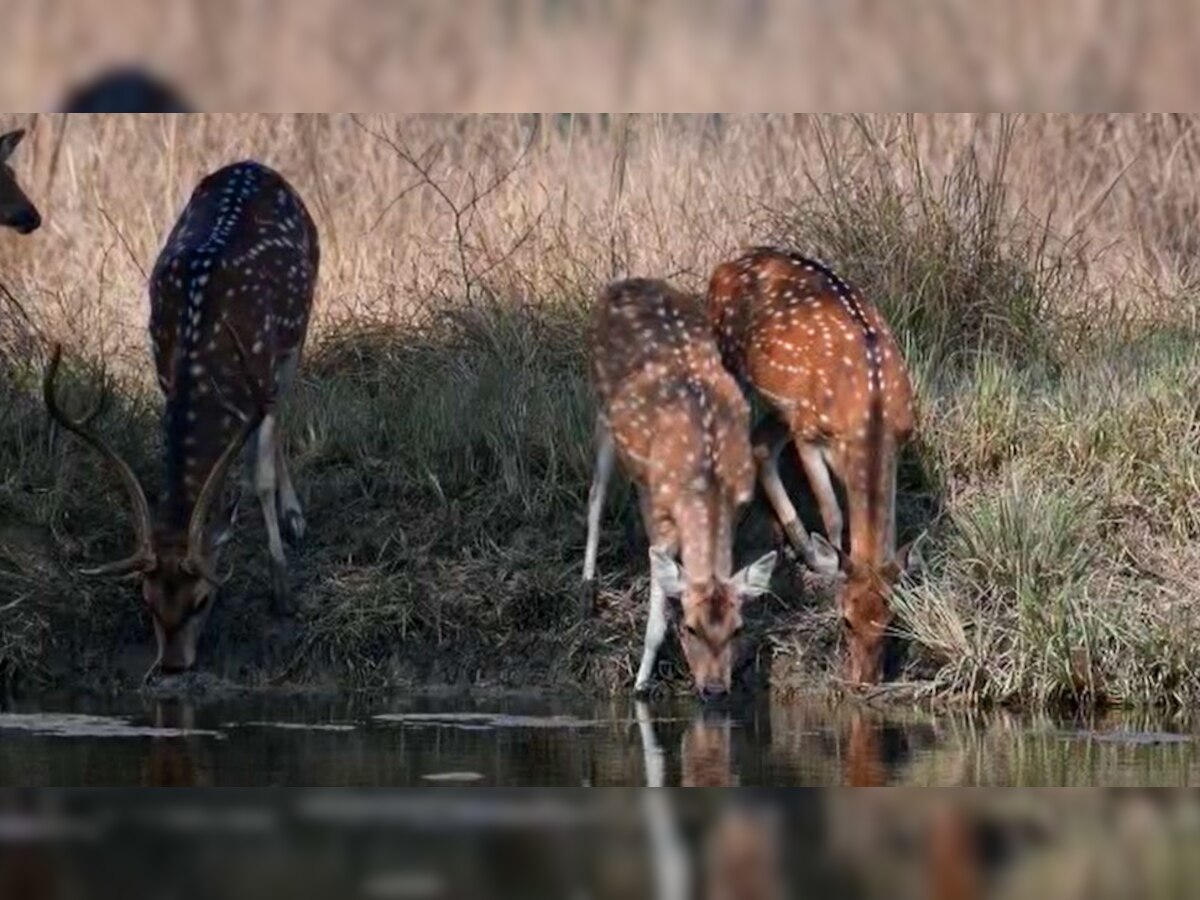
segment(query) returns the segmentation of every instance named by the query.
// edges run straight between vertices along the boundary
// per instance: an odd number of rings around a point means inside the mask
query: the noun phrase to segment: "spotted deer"
[[[25,135],[23,128],[0,135],[0,225],[11,228],[22,234],[28,234],[36,230],[41,224],[41,218],[39,212],[20,187],[13,171],[8,164],[8,160]]]
[[[238,504],[226,505],[214,525],[208,521],[242,445],[250,444],[249,474],[263,512],[272,567],[273,609],[282,615],[292,611],[279,518],[293,541],[302,537],[305,523],[283,452],[277,405],[295,376],[304,344],[319,262],[318,235],[302,199],[279,174],[255,162],[240,162],[208,175],[196,188],[158,258],[150,279],[150,330],[159,384],[166,398],[163,425],[164,489],[154,517],[134,471],[83,419],[71,419],[59,408],[53,387],[60,354],[55,354],[45,378],[45,400],[52,418],[100,452],[120,478],[131,504],[136,541],[132,556],[89,571],[93,575],[141,575],[143,597],[153,621],[158,649],[157,665],[165,671],[185,670],[194,664],[197,639],[210,612],[217,587],[229,577],[218,574],[217,556],[231,536]]]
[[[895,549],[895,488],[898,450],[913,433],[913,393],[900,350],[878,310],[826,266],[793,253],[771,248],[755,248],[717,267],[709,281],[708,308],[726,365],[764,400],[770,411],[752,434],[760,482],[792,546],[812,569],[827,575],[843,574],[837,597],[848,649],[848,678],[857,683],[876,683],[881,677],[885,639],[891,620],[889,593],[904,571],[918,562],[910,544]],[[819,507],[826,534],[806,536],[779,476],[778,456],[789,441],[793,442]],[[844,549],[844,518],[834,486],[834,477],[844,486],[849,524],[849,550]]]
[[[60,108],[60,112],[78,114],[123,113],[192,113],[190,106],[171,85],[152,72],[136,67],[128,66],[104,70],[89,80],[77,84],[69,91]]]
[[[643,654],[636,681],[637,692],[647,691],[656,657],[668,628],[666,601],[672,600],[676,630],[697,691],[706,699],[727,693],[731,685],[733,640],[742,628],[742,600],[767,592],[776,554],[771,553],[732,575],[733,515],[753,495],[754,467],[749,441],[749,408],[736,383],[723,368],[701,303],[658,280],[632,279],[612,284],[603,292],[596,307],[589,338],[592,378],[599,400],[595,470],[589,497],[587,540],[583,579],[588,596],[594,584],[600,520],[607,486],[617,459],[638,488],[642,515],[650,545],[650,603]]]

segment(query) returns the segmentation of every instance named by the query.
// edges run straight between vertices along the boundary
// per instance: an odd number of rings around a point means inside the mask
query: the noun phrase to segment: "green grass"
[[[918,670],[934,678],[945,691],[993,702],[1100,702],[1184,705],[1200,697],[1200,658],[1193,638],[1200,618],[1189,599],[1195,584],[1197,429],[1193,379],[1200,357],[1152,339],[1080,356],[1057,378],[1006,373],[992,361],[963,376],[958,388],[935,405],[934,448],[947,479],[949,497],[930,577],[898,598],[904,631],[917,642]]]

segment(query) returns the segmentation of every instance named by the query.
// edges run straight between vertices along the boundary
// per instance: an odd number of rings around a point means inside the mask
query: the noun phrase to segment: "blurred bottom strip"
[[[1200,867],[1193,850],[1200,835],[1200,804],[1187,792],[1056,791],[820,790],[475,790],[452,788],[435,790],[12,791],[0,793],[0,898],[170,897],[557,898],[561,897],[744,900],[792,897],[1170,897],[1191,895]]]

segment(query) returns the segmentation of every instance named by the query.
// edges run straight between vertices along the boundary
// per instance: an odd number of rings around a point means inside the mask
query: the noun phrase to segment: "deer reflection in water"
[[[211,779],[200,758],[200,738],[190,736],[185,733],[195,730],[195,710],[192,704],[174,700],[161,700],[154,703],[153,722],[155,728],[180,732],[154,736],[149,741],[147,755],[141,767],[141,785],[151,787],[202,787],[211,785]]]
[[[980,860],[976,824],[965,807],[955,799],[916,797],[912,789],[901,789],[828,794],[828,825],[832,855],[856,876],[867,897],[886,891],[890,897],[907,892],[940,900],[969,900],[980,896]],[[892,773],[906,754],[889,739],[895,731],[880,713],[867,709],[853,709],[846,727],[841,762],[843,785],[850,787],[884,787],[894,780]]]
[[[688,900],[695,895],[714,900],[780,900],[784,895],[779,853],[778,825],[772,812],[744,803],[721,802],[714,821],[705,829],[698,848],[690,846],[685,837],[676,795],[664,790],[643,791],[643,810],[649,836],[651,863],[655,884],[654,896],[660,900]],[[703,712],[690,723],[681,740],[681,787],[728,787],[740,784],[732,750],[732,722],[728,713]],[[636,715],[643,746],[647,788],[665,787],[665,757],[645,702],[636,703]],[[699,875],[698,892],[693,889],[693,880]]]
[[[857,886],[865,897],[883,893],[933,897],[939,900],[970,900],[981,895],[981,860],[976,821],[963,805],[938,798],[924,803],[907,790],[825,793],[820,816],[826,859],[839,882]],[[648,834],[655,896],[659,900],[735,900],[773,900],[787,896],[780,847],[785,808],[720,799],[696,836],[686,823],[698,804],[686,803],[676,791],[644,790],[643,813]],[[837,728],[836,752],[844,786],[881,787],[893,781],[906,756],[899,730],[874,711],[853,709]],[[734,725],[729,715],[708,710],[691,721],[679,741],[679,785],[686,787],[729,787],[741,784],[734,751]],[[668,763],[647,705],[636,704],[648,788],[666,786]]]

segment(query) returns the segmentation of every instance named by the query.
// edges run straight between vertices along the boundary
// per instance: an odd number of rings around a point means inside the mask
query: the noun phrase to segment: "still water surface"
[[[1200,784],[1199,735],[1188,721],[1114,714],[1087,718],[1022,717],[1003,713],[938,715],[880,710],[824,700],[760,703],[705,715],[689,700],[640,703],[624,698],[599,702],[541,696],[365,697],[320,698],[258,695],[199,704],[180,700],[65,698],[11,704],[0,710],[0,784],[31,786],[560,786],[733,785],[760,786],[902,785],[1177,786]]]

